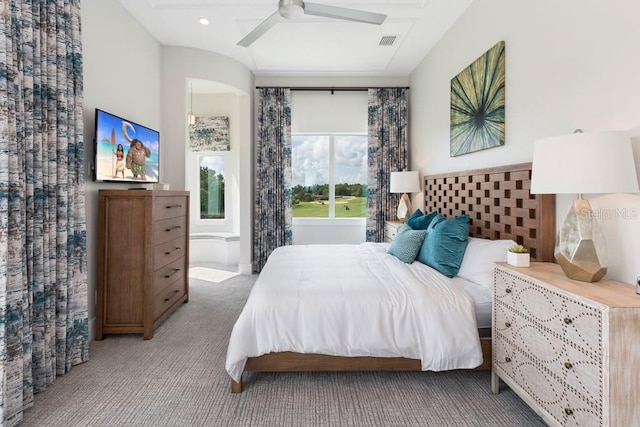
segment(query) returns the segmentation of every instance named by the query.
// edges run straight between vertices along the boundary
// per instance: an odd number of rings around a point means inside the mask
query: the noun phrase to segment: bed
[[[385,244],[366,243],[361,245],[311,245],[307,248],[283,247],[274,251],[262,272],[232,333],[228,351],[226,368],[231,378],[232,393],[242,392],[242,372],[343,371],[410,371],[464,369],[491,369],[491,342],[489,338],[478,340],[479,302],[483,302],[485,313],[490,296],[469,295],[473,287],[460,278],[447,279],[418,262],[407,264],[388,254]],[[555,227],[555,198],[551,195],[530,195],[531,163],[428,176],[424,178],[425,213],[435,211],[450,218],[469,214],[469,235],[476,238],[507,241],[511,240],[529,247],[533,261],[552,261]],[[324,279],[328,265],[338,273],[328,284]],[[256,300],[272,300],[269,306],[258,308]],[[452,318],[457,322],[446,322]]]

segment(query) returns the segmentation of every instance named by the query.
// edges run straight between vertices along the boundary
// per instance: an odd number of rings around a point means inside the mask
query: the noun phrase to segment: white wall
[[[411,75],[410,142],[411,168],[425,174],[462,170],[531,161],[534,141],[543,137],[572,133],[577,127],[586,131],[607,130],[629,130],[640,136],[640,80],[637,76],[640,68],[640,57],[637,53],[640,34],[637,18],[640,14],[640,3],[636,0],[617,0],[609,2],[598,0],[540,0],[533,2],[506,0],[476,0]],[[449,157],[450,79],[501,39],[506,42],[506,141],[504,146],[453,158]],[[640,271],[636,261],[640,258],[640,250],[632,239],[640,236],[640,219],[630,214],[601,220],[609,245],[609,277],[633,284]],[[640,212],[640,196],[622,196],[590,197],[594,209],[623,209]],[[561,224],[573,196],[563,195],[557,198],[557,222]],[[634,138],[637,169],[640,164],[640,138]],[[423,206],[417,194],[413,199],[414,206]]]
[[[226,56],[202,50],[180,47],[163,47],[161,63],[162,75],[162,97],[161,108],[163,140],[172,142],[169,146],[165,145],[163,155],[173,163],[183,167],[165,168],[162,181],[170,184],[172,189],[185,189],[186,172],[184,168],[186,153],[185,146],[187,138],[188,89],[187,80],[192,78],[217,82],[234,89],[239,98],[238,107],[238,153],[239,163],[238,186],[241,195],[238,228],[240,236],[240,253],[239,272],[244,273],[251,273],[252,241],[253,183],[253,106],[254,78],[252,72],[242,64]]]
[[[161,45],[143,29],[139,25],[117,1],[91,0],[82,0],[81,10],[83,55],[84,98],[83,103],[85,158],[88,288],[88,300],[90,327],[90,335],[93,336],[95,321],[95,296],[97,280],[97,218],[98,204],[97,195],[98,189],[117,188],[126,188],[131,185],[121,184],[93,183],[91,179],[90,168],[93,162],[94,117],[95,108],[99,108],[154,129],[160,129],[160,107],[161,99],[160,76],[160,63]],[[161,162],[166,161],[165,156],[161,155]],[[165,167],[161,163],[161,173]]]

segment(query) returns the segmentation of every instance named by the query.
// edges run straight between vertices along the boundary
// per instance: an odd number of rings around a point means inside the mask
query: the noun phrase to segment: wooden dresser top
[[[505,263],[496,263],[504,269],[512,271],[516,273],[524,275],[541,282],[550,284],[558,288],[584,297],[594,301],[611,307],[626,308],[640,308],[640,295],[637,294],[635,286],[626,284],[605,278],[598,282],[591,283],[573,280],[565,276],[561,268],[558,264],[550,263],[532,262],[530,267],[515,267]]]

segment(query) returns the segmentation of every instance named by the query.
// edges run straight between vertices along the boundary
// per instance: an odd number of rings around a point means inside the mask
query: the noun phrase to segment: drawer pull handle
[[[506,288],[505,291],[507,294],[511,293],[511,289],[510,288]]]
[[[569,416],[573,415],[573,410],[570,408],[565,408],[565,411],[566,415],[570,415]]]
[[[510,357],[506,357],[505,360],[505,362],[509,363],[510,361],[511,363],[511,358]]]
[[[180,208],[183,206],[180,204],[177,204],[173,205],[167,205],[166,208],[169,209],[176,208]]]
[[[165,251],[165,255],[170,255],[177,251],[178,251],[182,248],[178,247],[170,251],[166,252]]]
[[[175,290],[173,294],[171,294],[163,300],[166,302],[170,301],[178,292],[179,294],[179,290]]]
[[[169,278],[176,274],[176,273],[180,271],[180,269],[172,269],[174,270],[170,273],[164,276],[165,278]]]
[[[565,362],[564,365],[566,369],[572,369],[573,366],[572,363],[568,362]]]
[[[506,322],[505,325],[506,329],[507,328],[511,327],[511,323],[510,322]]]
[[[180,229],[181,227],[182,226],[179,225],[175,226],[165,229],[166,232],[168,232],[172,231],[176,229]]]
[[[572,323],[572,319],[567,317],[568,318],[564,318],[564,323],[567,324],[567,325]]]

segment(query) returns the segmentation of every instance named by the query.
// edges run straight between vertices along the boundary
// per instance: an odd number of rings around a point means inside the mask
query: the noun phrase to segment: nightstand
[[[395,237],[396,236],[399,229],[403,224],[402,222],[398,221],[385,221],[384,234],[384,242],[391,242]]]
[[[637,425],[640,415],[638,400],[640,393],[640,298],[632,286],[606,279],[593,283],[574,281],[565,276],[558,265],[550,263],[532,263],[529,268],[517,268],[499,262],[494,270],[492,344],[492,391],[498,394],[500,378],[551,426],[622,426]]]

